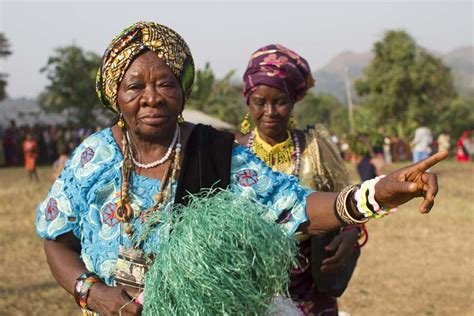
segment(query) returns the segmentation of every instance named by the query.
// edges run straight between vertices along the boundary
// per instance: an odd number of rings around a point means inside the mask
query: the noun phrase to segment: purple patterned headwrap
[[[259,49],[252,55],[243,77],[243,93],[248,102],[250,96],[256,89],[258,85],[267,85],[278,89],[289,95],[294,102],[301,100],[309,89],[314,86],[314,79],[312,76],[309,65],[306,60],[294,52],[279,44],[272,44]]]

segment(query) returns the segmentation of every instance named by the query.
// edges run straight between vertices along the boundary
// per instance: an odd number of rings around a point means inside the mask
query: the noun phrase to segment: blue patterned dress
[[[41,238],[52,239],[71,231],[81,242],[81,257],[87,269],[95,272],[110,286],[113,282],[113,276],[118,254],[119,245],[131,246],[130,241],[115,216],[114,212],[120,200],[122,154],[113,136],[110,127],[89,137],[76,149],[60,176],[52,186],[46,198],[37,208],[36,231]],[[307,220],[306,211],[306,196],[312,191],[303,189],[299,184],[299,180],[295,177],[272,171],[267,165],[242,146],[236,146],[232,152],[230,190],[252,199],[268,207],[268,218],[278,219],[283,229],[289,234],[293,234],[299,225]],[[146,177],[132,172],[129,189],[131,205],[134,210],[144,210],[154,205],[154,196],[159,192],[160,180]],[[162,226],[158,225],[144,244],[142,249],[147,253],[159,251],[159,231]],[[131,224],[136,231],[141,228],[137,213]],[[163,211],[170,210],[170,202]],[[176,182],[173,186],[173,196],[176,189]]]

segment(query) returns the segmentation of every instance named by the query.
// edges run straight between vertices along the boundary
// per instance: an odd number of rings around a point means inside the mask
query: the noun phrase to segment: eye
[[[262,99],[254,99],[253,101],[254,105],[259,106],[263,106],[265,105],[265,101]]]
[[[163,88],[175,88],[176,86],[177,85],[173,82],[170,81],[166,81],[159,84],[159,86]]]
[[[127,85],[127,90],[137,90],[142,88],[143,86],[143,84],[137,83],[129,83],[131,84]]]
[[[281,106],[285,106],[289,104],[289,100],[285,98],[280,98],[282,99],[278,99],[276,103],[277,105]]]

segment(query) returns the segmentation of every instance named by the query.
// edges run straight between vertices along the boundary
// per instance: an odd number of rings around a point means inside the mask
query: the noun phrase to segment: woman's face
[[[259,85],[255,91],[249,96],[249,111],[252,117],[254,123],[260,133],[270,138],[275,138],[285,136],[288,128],[288,124],[293,107],[293,103],[288,95],[280,90],[269,86]]]
[[[135,133],[137,136],[146,140],[152,140],[162,138],[173,134],[179,114],[183,111],[183,93],[178,80],[167,65],[154,52],[146,52],[135,59],[126,72],[119,86],[117,99],[119,107],[125,119],[128,129]]]

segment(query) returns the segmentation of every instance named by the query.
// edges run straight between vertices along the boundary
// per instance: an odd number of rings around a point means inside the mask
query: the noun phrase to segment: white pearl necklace
[[[180,128],[178,124],[177,123],[173,139],[165,155],[165,156],[160,159],[150,163],[146,164],[141,163],[135,159],[131,150],[131,146],[129,146],[130,155],[132,161],[137,167],[145,169],[149,169],[160,165],[167,161],[170,157],[173,150],[176,144],[177,152],[181,151],[181,146],[180,142],[177,143],[178,138],[180,138]],[[130,137],[129,138],[129,133],[127,130],[126,134],[127,140],[129,144],[131,144]]]

